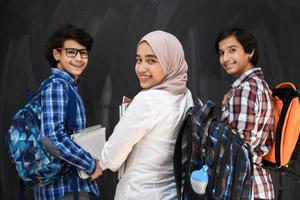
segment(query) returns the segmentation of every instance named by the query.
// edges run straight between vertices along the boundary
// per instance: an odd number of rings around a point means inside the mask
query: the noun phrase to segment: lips
[[[152,76],[148,75],[150,76],[146,75],[142,75],[144,76],[139,76],[139,79],[142,80],[146,80],[150,78]]]
[[[231,67],[231,65],[224,65],[225,70],[226,69],[230,69]]]
[[[76,65],[72,63],[70,63],[71,66],[77,68],[81,68],[81,66]]]
[[[227,63],[223,64],[223,65],[225,69],[229,69],[232,68],[235,63]]]

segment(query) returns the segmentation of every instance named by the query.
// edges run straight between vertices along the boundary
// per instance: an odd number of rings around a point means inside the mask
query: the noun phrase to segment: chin
[[[234,75],[236,73],[234,71],[230,70],[226,70],[226,73],[229,75]]]
[[[140,84],[140,87],[143,89],[149,89],[150,87],[144,84]]]
[[[72,76],[77,76],[77,77],[81,75],[82,73],[82,71],[78,71],[71,73],[74,75]]]

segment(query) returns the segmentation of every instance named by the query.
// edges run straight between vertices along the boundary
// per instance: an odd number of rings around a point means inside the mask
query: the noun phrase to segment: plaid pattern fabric
[[[77,105],[78,105],[76,118],[77,124],[76,129],[78,130],[84,128],[86,124],[85,112],[82,100],[78,93],[76,85],[74,84],[74,80],[67,72],[54,68],[56,69],[52,69],[52,74],[61,78],[57,79],[54,78],[47,88],[42,91],[42,103],[41,126],[41,134],[47,136],[51,141],[59,150],[61,154],[60,159],[67,163],[68,166],[72,166],[78,169],[83,169],[89,173],[93,172],[95,168],[95,161],[90,154],[86,152],[72,141],[66,132],[64,131],[66,118],[66,109],[68,97],[68,88],[67,84],[75,91],[78,98]],[[78,190],[78,191],[91,193],[98,196],[98,187],[96,181],[91,182],[88,180],[81,180],[75,172],[75,182],[72,173],[75,170],[69,170],[70,172],[63,176],[58,177],[53,183],[45,186],[34,189],[34,195],[35,199],[43,199],[52,200],[62,198],[66,193],[73,192],[73,183]],[[59,80],[64,79],[65,81]]]
[[[209,168],[209,182],[206,191],[205,197],[201,197],[193,192],[189,184],[185,184],[183,199],[187,200],[190,199],[236,199],[234,200],[242,199],[247,200],[251,198],[252,192],[252,183],[253,177],[252,162],[249,150],[244,144],[243,140],[238,137],[229,126],[212,116],[212,109],[214,106],[214,102],[208,101],[201,106],[195,102],[195,107],[189,110],[188,115],[191,119],[192,137],[192,141],[191,160],[188,166],[189,168],[187,177],[190,177],[190,173],[194,170],[199,169],[203,166],[204,162]]]
[[[251,155],[250,150],[242,140],[230,127],[225,125],[224,123],[217,119],[216,119],[210,124],[209,135],[209,144],[207,150],[206,163],[210,168],[209,174],[212,178],[210,182],[212,188],[211,191],[211,195],[213,199],[233,199],[237,200],[240,199],[247,200],[251,199],[252,193],[253,171],[252,166],[253,164]]]
[[[249,150],[244,143],[234,132],[231,128],[217,118],[211,118],[213,119],[210,124],[206,122],[202,125],[205,126],[204,130],[207,129],[208,139],[206,143],[206,153],[205,162],[209,167],[209,174],[210,178],[208,188],[209,197],[213,199],[244,199],[246,200],[251,198],[252,188],[252,162]],[[213,106],[211,102],[206,102],[201,109],[205,115],[208,115]]]
[[[262,158],[269,150],[272,139],[273,116],[272,105],[268,86],[264,79],[263,74],[260,68],[255,68],[246,72],[233,83],[231,94],[227,96],[225,104],[222,109],[222,120],[226,123],[231,125],[250,146],[253,157],[254,165],[254,179],[253,188],[254,198],[267,199],[274,199],[274,192],[270,174],[266,170],[261,167],[261,162]]]
[[[199,101],[194,103],[196,107],[194,107],[188,111],[188,116],[189,114],[191,118],[192,136],[192,141],[191,160],[189,172],[200,169],[203,166],[204,162],[205,152],[202,152],[203,145],[206,141],[205,142],[205,137],[202,136],[204,135],[199,133],[203,132],[203,121],[207,121],[206,120],[208,113],[202,112],[200,112],[200,107],[202,106],[202,102]],[[202,110],[205,111],[207,110]]]

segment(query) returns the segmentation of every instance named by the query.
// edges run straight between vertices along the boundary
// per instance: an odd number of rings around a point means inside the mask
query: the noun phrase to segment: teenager
[[[271,144],[273,132],[273,115],[270,90],[264,78],[261,68],[256,67],[257,61],[259,56],[256,39],[248,30],[237,28],[229,28],[220,32],[215,42],[215,49],[219,56],[219,62],[228,75],[235,77],[236,79],[232,85],[230,90],[224,97],[222,104],[222,120],[232,126],[246,142],[250,144],[254,164],[253,199],[274,199],[274,191],[271,177],[268,171],[261,166],[262,157],[268,153]]]
[[[67,121],[66,117],[67,107],[69,98],[69,90],[75,93],[76,101],[76,122],[74,131],[85,128],[86,124],[86,117],[83,102],[78,91],[78,82],[79,77],[86,68],[88,63],[88,55],[93,43],[93,38],[85,31],[72,25],[64,25],[53,33],[48,40],[45,56],[49,62],[51,69],[53,79],[41,93],[41,135],[45,136],[59,153],[58,160],[68,168],[67,172],[56,178],[53,182],[42,187],[38,187],[34,189],[34,198],[40,200],[73,199],[73,196],[79,192],[79,199],[89,199],[89,194],[94,195],[98,195],[98,187],[95,180],[102,172],[95,159],[93,159],[89,153],[85,151],[73,142],[70,138],[72,132],[68,132],[65,126]],[[83,170],[92,177],[86,180],[80,179],[77,173],[77,169]]]
[[[136,60],[135,70],[142,90],[136,95],[117,125],[114,129],[113,133],[105,144],[100,161],[102,170],[108,168],[116,172],[125,162],[125,171],[117,186],[115,200],[134,200],[139,199],[148,200],[169,200],[177,198],[175,179],[173,169],[173,157],[175,142],[186,112],[189,107],[193,105],[192,96],[186,85],[188,67],[184,56],[184,52],[181,44],[175,36],[163,31],[154,31],[144,36],[137,45]]]

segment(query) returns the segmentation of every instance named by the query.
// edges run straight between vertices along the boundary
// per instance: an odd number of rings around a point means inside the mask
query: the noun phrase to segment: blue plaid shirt
[[[86,122],[85,112],[82,100],[79,94],[73,78],[65,71],[54,68],[52,70],[52,75],[60,78],[54,78],[42,92],[42,100],[41,129],[41,133],[48,137],[51,141],[60,151],[60,159],[69,166],[84,170],[89,174],[93,173],[96,167],[96,163],[89,153],[86,152],[72,141],[69,136],[64,130],[66,118],[66,111],[68,99],[68,92],[69,88],[75,91],[77,98],[76,130],[85,128]],[[66,174],[59,177],[52,183],[45,186],[34,189],[34,195],[35,199],[48,200],[60,199],[69,192],[73,192],[73,183],[77,187],[78,191],[91,193],[98,196],[99,194],[98,187],[96,181],[91,182],[88,180],[82,180],[78,177],[77,173],[71,173],[75,171],[71,170]],[[75,174],[76,183],[74,180],[74,174]]]

